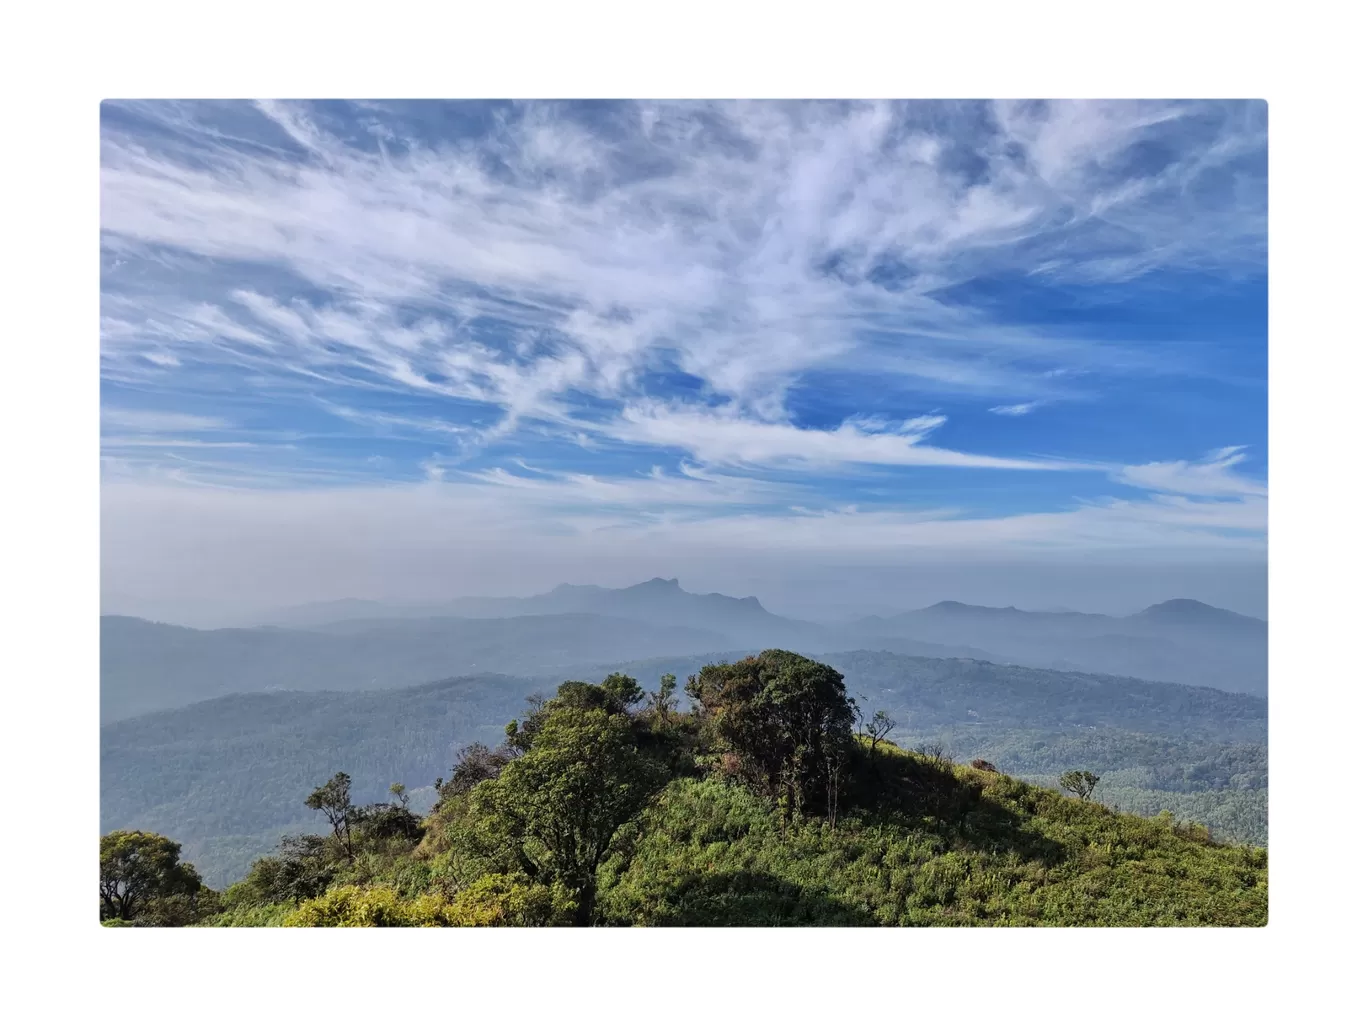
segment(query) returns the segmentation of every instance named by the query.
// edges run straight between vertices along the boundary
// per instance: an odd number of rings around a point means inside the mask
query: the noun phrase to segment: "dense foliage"
[[[885,709],[866,716],[849,699],[840,672],[791,653],[768,650],[755,658],[705,667],[688,685],[698,709],[676,711],[672,676],[649,695],[628,674],[612,674],[600,684],[566,681],[551,699],[531,698],[523,716],[506,725],[502,746],[468,745],[436,788],[437,804],[422,820],[410,809],[406,788],[393,786],[386,801],[354,805],[350,776],[333,772],[296,797],[328,824],[325,832],[287,837],[221,896],[207,892],[195,911],[172,923],[235,926],[704,925],[1260,925],[1267,920],[1267,870],[1264,850],[1222,844],[1168,810],[1150,820],[1013,779],[984,761],[958,766],[932,747],[918,754],[879,738],[897,727]],[[157,894],[186,895],[177,845],[162,838],[153,843]],[[1080,769],[1075,780],[1096,786],[1096,774]]]
[[[101,829],[145,828],[176,838],[212,887],[241,878],[253,860],[270,850],[282,835],[308,832],[315,818],[299,799],[345,765],[358,801],[381,801],[393,780],[411,784],[415,811],[426,811],[437,796],[429,784],[447,772],[468,745],[498,746],[527,693],[554,691],[556,680],[489,674],[397,690],[354,693],[294,692],[232,696],[102,727]],[[1054,780],[1064,771],[1084,766],[1103,777],[1097,792],[1108,804],[1149,814],[1149,792],[1182,792],[1158,807],[1180,812],[1187,793],[1208,812],[1205,820],[1224,838],[1263,843],[1267,821],[1257,797],[1267,786],[1266,705],[1261,699],[1209,689],[951,659],[929,659],[875,652],[850,652],[830,659],[866,716],[885,708],[896,723],[888,738],[907,748],[938,744],[959,762],[981,757],[1009,774]],[[617,670],[643,681],[697,674],[701,661],[674,657],[599,668],[592,680]],[[687,705],[689,700],[672,691],[666,703]]]
[[[820,807],[834,820],[850,755],[854,702],[847,696],[841,675],[828,666],[789,652],[769,650],[730,664],[711,664],[689,679],[687,692],[700,706],[702,718],[724,750],[724,766],[747,781],[759,793],[775,800],[786,818]]]
[[[115,831],[100,838],[100,920],[110,925],[135,924],[165,926],[186,925],[218,910],[217,895],[204,886],[193,865],[180,861],[180,844],[160,835],[139,831]]]

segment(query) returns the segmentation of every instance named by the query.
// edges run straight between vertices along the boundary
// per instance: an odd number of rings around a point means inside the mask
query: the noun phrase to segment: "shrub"
[[[409,910],[392,888],[382,886],[367,888],[349,885],[335,888],[320,896],[304,902],[292,913],[285,917],[283,925],[289,927],[398,927],[411,925]]]
[[[443,912],[448,922],[442,925],[459,926],[514,926],[527,927],[573,925],[577,904],[573,892],[557,883],[550,886],[533,883],[524,877],[506,874],[491,874],[482,878],[456,896]]]

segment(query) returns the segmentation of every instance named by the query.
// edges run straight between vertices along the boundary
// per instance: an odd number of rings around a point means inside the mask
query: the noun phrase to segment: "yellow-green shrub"
[[[520,876],[493,874],[483,877],[448,901],[436,893],[426,893],[406,902],[389,886],[364,887],[349,885],[333,888],[322,896],[308,900],[284,917],[282,925],[290,927],[456,927],[569,925],[573,919],[574,897],[562,887],[534,884]]]
[[[409,909],[392,888],[382,886],[366,888],[349,885],[332,889],[320,896],[304,902],[293,912],[285,917],[283,925],[289,927],[397,927],[411,925]]]
[[[548,886],[532,883],[521,877],[491,873],[456,895],[449,906],[450,925],[469,926],[539,926],[570,925],[573,919],[574,899],[569,891],[558,885]]]

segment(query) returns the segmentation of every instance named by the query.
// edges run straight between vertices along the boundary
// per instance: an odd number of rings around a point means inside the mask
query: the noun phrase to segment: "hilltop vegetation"
[[[413,806],[425,811],[435,796],[429,783],[449,770],[461,748],[472,743],[497,744],[528,693],[553,694],[559,678],[483,674],[406,689],[350,693],[296,692],[238,695],[105,725],[102,731],[102,829],[143,828],[175,837],[212,887],[240,878],[254,858],[273,848],[281,835],[309,830],[310,817],[298,797],[342,765],[348,768],[358,800],[381,801],[390,782],[403,781],[413,789]],[[1085,765],[1102,776],[1099,797],[1110,805],[1150,813],[1166,808],[1209,824],[1222,838],[1262,843],[1266,836],[1266,704],[1259,698],[1179,685],[875,652],[848,652],[829,658],[862,710],[886,709],[897,723],[888,737],[906,748],[931,746],[960,761],[983,757],[1010,774],[1052,780],[1067,769]],[[596,667],[568,675],[594,680],[619,670],[647,682],[669,672],[683,681],[705,662],[729,662],[741,655],[678,657]]]
[[[523,716],[507,724],[501,746],[468,746],[436,788],[437,804],[424,819],[415,814],[402,785],[384,802],[354,805],[350,777],[337,773],[295,800],[328,821],[327,832],[288,838],[223,894],[203,897],[194,920],[204,925],[368,926],[454,925],[1261,925],[1267,920],[1266,854],[1260,849],[1221,845],[1200,827],[1115,813],[1099,804],[1017,781],[984,762],[961,767],[934,753],[910,752],[877,737],[890,729],[889,717],[865,717],[835,669],[784,651],[766,651],[753,658],[703,667],[684,688],[697,710],[678,712],[675,679],[667,674],[649,695],[627,674],[612,674],[600,684],[567,681],[550,700],[530,699]],[[119,867],[102,863],[102,887]]]

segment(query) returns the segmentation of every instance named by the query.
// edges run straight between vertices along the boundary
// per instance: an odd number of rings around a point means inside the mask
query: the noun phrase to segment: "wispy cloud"
[[[702,410],[695,407],[645,404],[628,408],[613,429],[618,438],[672,448],[682,448],[706,463],[724,465],[800,463],[826,467],[854,464],[894,466],[944,466],[1014,470],[1065,470],[1096,469],[1083,464],[1059,460],[1005,458],[964,453],[922,444],[924,439],[947,419],[942,416],[923,416],[892,424],[872,418],[851,419],[830,430],[800,427],[787,423],[760,422],[731,410]]]
[[[1265,125],[1261,104],[1158,102],[999,103],[665,103],[461,105],[131,102],[106,104],[101,130],[103,461],[124,534],[138,535],[137,503],[168,518],[204,514],[188,491],[268,523],[274,508],[303,547],[332,495],[353,538],[386,521],[433,546],[454,534],[490,538],[490,552],[517,552],[518,538],[617,537],[625,548],[901,552],[921,547],[1154,545],[1256,547],[1267,495],[1238,448],[1175,461],[1226,439],[1175,439],[1115,458],[1109,425],[1065,423],[1070,410],[1106,411],[1105,391],[1189,375],[1213,347],[1156,344],[1126,333],[1161,305],[1137,296],[1163,275],[1232,282],[1261,275],[1265,261]],[[1234,441],[1259,437],[1253,421],[1231,427]],[[1037,309],[1039,290],[1058,300],[1058,316]],[[1010,423],[1050,404],[1054,415]],[[1070,318],[1101,309],[1084,327]]]
[[[993,269],[1088,281],[1128,279],[1148,268],[1249,260],[1264,221],[1257,194],[1235,193],[1216,211],[1184,219],[1186,187],[1216,166],[1238,177],[1237,157],[1261,146],[1262,128],[1236,107],[1161,104],[1005,104],[966,113],[951,132],[915,107],[875,104],[628,104],[594,125],[557,108],[521,104],[480,139],[424,140],[397,123],[384,150],[343,144],[299,105],[258,105],[277,135],[276,149],[230,145],[212,125],[215,108],[139,106],[142,118],[175,122],[177,140],[154,150],[118,126],[106,126],[102,182],[104,238],[125,254],[168,249],[194,259],[255,265],[286,273],[326,299],[302,301],[235,287],[188,308],[180,297],[139,296],[146,318],[130,342],[144,357],[208,346],[210,358],[260,362],[263,348],[273,350],[267,373],[299,372],[485,400],[515,418],[541,415],[572,390],[613,398],[648,391],[642,376],[664,361],[742,406],[776,413],[796,378],[834,364],[857,365],[877,348],[867,336],[889,318],[919,332],[920,374],[957,386],[977,367],[972,340],[1000,326],[937,298],[947,286]],[[1008,366],[1054,344],[1017,329]],[[511,341],[482,339],[477,324],[493,318],[513,334]],[[1183,131],[1197,131],[1204,144],[1183,152],[1167,141]],[[1139,152],[1169,152],[1157,169],[1137,163]]]
[[[1034,411],[1044,404],[1040,400],[1015,404],[995,406],[989,409],[990,413],[1012,417],[1023,416]]]
[[[101,422],[104,427],[142,432],[173,432],[222,430],[231,426],[224,419],[217,417],[183,413],[113,408],[106,407],[101,410]]]
[[[1117,475],[1118,481],[1151,491],[1193,496],[1263,496],[1267,494],[1267,486],[1257,480],[1234,473],[1233,468],[1245,461],[1244,446],[1232,446],[1215,451],[1198,461],[1185,461],[1157,462],[1122,468]]]

